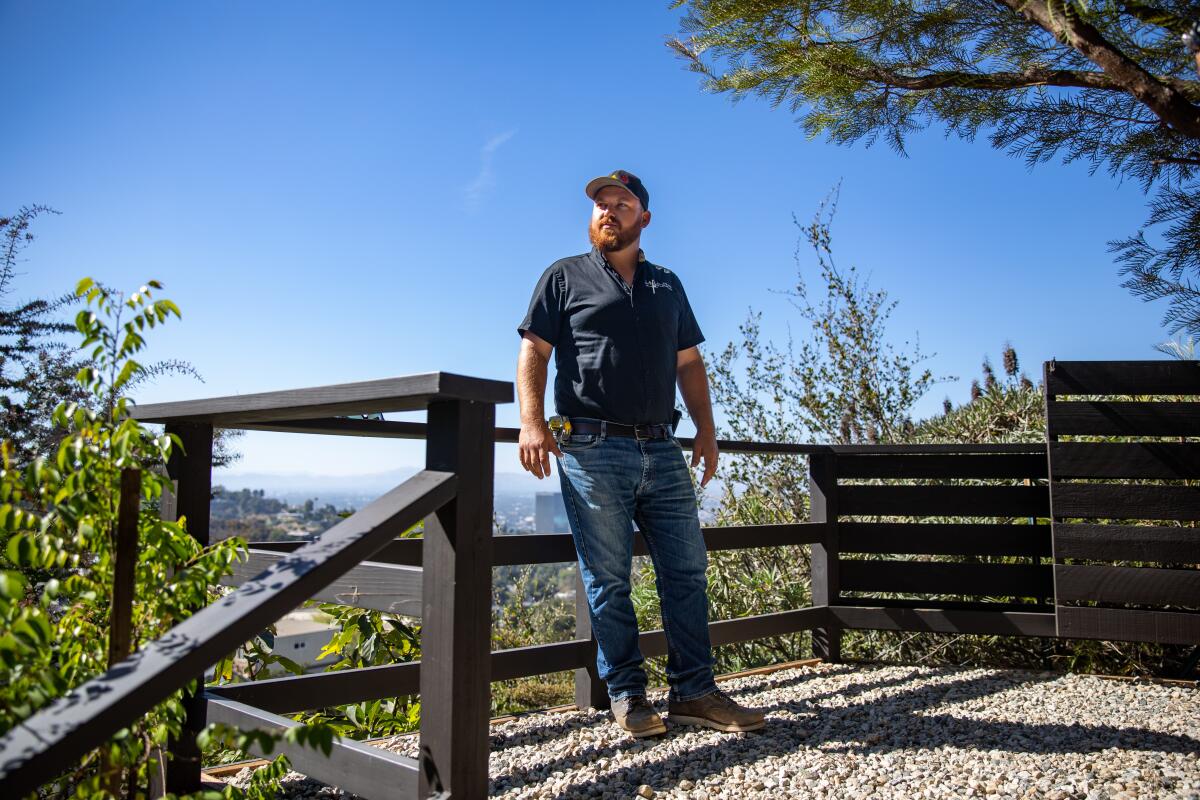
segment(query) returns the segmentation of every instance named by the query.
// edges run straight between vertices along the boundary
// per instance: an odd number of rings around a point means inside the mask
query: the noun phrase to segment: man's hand
[[[547,375],[547,366],[552,350],[551,345],[529,330],[523,334],[518,362],[517,388],[522,424],[519,436],[519,460],[522,467],[540,479],[550,475],[549,453],[563,456],[544,418],[544,398]]]
[[[698,347],[694,346],[677,352],[677,382],[690,416],[697,427],[697,433],[693,441],[691,467],[696,467],[703,458],[704,470],[700,485],[704,487],[716,472],[718,451],[705,366]]]
[[[550,475],[549,453],[553,453],[561,458],[562,454],[548,425],[542,420],[540,423],[526,423],[522,425],[519,437],[519,460],[524,469],[533,473],[539,480]]]
[[[700,484],[702,488],[708,483],[716,471],[718,458],[718,449],[715,432],[709,431],[705,432],[698,432],[693,441],[691,466],[694,468],[699,465],[703,457],[704,469]]]

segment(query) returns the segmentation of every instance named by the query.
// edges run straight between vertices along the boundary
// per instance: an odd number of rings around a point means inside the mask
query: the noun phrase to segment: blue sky
[[[446,4],[295,2],[120,3],[0,1],[0,61],[7,103],[0,150],[0,211],[43,202],[63,213],[40,221],[15,293],[19,298],[62,293],[85,274],[124,289],[157,277],[185,314],[154,339],[151,356],[189,360],[207,380],[165,379],[143,392],[143,402],[254,392],[440,370],[512,380],[518,342],[515,331],[537,277],[552,260],[587,249],[585,181],[619,167],[640,174],[651,192],[654,220],[642,239],[649,258],[679,272],[713,352],[734,338],[750,307],[763,311],[765,331],[777,339],[804,329],[785,299],[767,290],[792,286],[797,232],[791,215],[806,220],[839,180],[842,198],[832,232],[838,263],[856,265],[900,302],[890,327],[897,342],[918,335],[935,371],[963,379],[937,388],[917,409],[934,414],[945,395],[962,402],[985,354],[995,361],[1009,340],[1033,375],[1043,359],[1154,358],[1162,308],[1137,301],[1123,289],[1104,242],[1133,232],[1146,215],[1140,187],[1089,174],[1084,165],[1025,167],[1020,160],[930,131],[911,139],[906,160],[884,147],[839,147],[804,137],[787,110],[709,95],[664,44],[681,17],[664,2]],[[242,440],[240,471],[355,474],[422,462],[419,444],[251,433]],[[514,447],[499,448],[498,469],[518,471]],[[517,425],[516,404],[499,408],[499,424]]]

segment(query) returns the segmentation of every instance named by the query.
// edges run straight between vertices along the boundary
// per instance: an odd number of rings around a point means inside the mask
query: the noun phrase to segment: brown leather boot
[[[670,700],[669,705],[669,720],[673,723],[699,725],[727,732],[743,732],[761,729],[766,724],[763,712],[742,707],[722,691],[718,689],[711,693],[689,701]]]
[[[612,701],[611,708],[617,724],[636,738],[658,735],[666,733],[666,726],[652,704],[643,695],[635,695]]]

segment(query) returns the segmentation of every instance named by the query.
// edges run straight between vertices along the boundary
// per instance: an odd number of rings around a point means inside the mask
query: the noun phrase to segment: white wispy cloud
[[[469,205],[473,206],[479,202],[485,194],[494,187],[496,180],[493,163],[495,153],[500,147],[514,137],[517,132],[515,128],[492,137],[481,147],[480,156],[481,166],[476,176],[467,186],[465,190],[466,199]]]

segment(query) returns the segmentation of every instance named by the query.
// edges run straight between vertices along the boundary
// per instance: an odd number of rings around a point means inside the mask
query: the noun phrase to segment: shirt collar
[[[593,246],[590,255],[593,261],[598,265],[604,267],[612,268],[607,259],[597,246]],[[648,263],[643,249],[639,249],[638,258],[638,272],[642,268],[642,264]],[[635,270],[635,275],[638,273]]]

